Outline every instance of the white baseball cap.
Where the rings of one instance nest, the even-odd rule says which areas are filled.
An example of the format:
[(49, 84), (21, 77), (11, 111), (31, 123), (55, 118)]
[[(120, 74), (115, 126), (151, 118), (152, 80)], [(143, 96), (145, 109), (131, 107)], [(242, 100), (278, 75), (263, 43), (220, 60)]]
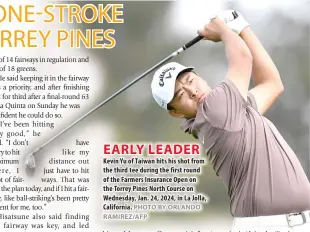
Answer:
[(153, 78), (151, 85), (152, 93), (155, 100), (162, 108), (167, 109), (167, 106), (172, 99), (173, 99), (175, 90), (175, 83), (178, 76), (181, 72), (189, 71), (193, 71), (194, 67), (187, 67), (180, 64), (176, 62), (171, 62), (164, 65), (157, 70), (154, 75)]

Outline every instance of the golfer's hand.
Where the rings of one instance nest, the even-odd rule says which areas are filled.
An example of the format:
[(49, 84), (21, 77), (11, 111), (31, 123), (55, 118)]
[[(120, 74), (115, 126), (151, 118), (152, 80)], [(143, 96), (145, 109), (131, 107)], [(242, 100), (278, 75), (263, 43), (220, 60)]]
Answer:
[(224, 21), (223, 21), (217, 17), (213, 19), (212, 19), (210, 23), (205, 25), (203, 29), (198, 30), (198, 34), (204, 37), (204, 40), (210, 40), (214, 42), (218, 42), (222, 40), (222, 36), (230, 30), (227, 26)]
[(217, 14), (217, 17), (224, 21), (231, 30), (235, 32), (239, 35), (243, 30), (245, 28), (249, 26), (250, 25), (245, 19), (240, 12), (232, 10), (227, 10)]

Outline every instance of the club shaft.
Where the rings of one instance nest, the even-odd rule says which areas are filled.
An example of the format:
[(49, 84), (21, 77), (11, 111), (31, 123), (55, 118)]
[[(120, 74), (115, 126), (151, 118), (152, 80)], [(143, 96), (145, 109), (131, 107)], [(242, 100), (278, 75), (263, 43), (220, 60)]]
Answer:
[(119, 90), (102, 102), (96, 106), (86, 114), (79, 118), (67, 127), (58, 133), (53, 137), (42, 145), (37, 149), (34, 151), (37, 152), (50, 143), (55, 139), (64, 133), (79, 122), (107, 103), (114, 98), (134, 84), (144, 77), (177, 55), (190, 47), (202, 39), (202, 36), (198, 36), (171, 54), (143, 73), (135, 79)]

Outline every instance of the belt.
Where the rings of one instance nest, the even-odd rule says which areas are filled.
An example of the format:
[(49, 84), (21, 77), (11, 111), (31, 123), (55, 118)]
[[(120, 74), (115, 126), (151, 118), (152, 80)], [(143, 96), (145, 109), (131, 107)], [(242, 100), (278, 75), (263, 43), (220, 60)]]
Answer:
[(306, 211), (288, 214), (276, 215), (267, 216), (251, 217), (246, 217), (242, 218), (236, 217), (234, 222), (235, 226), (241, 225), (244, 226), (287, 226), (292, 227), (302, 225), (310, 222), (310, 210)]
[(310, 222), (310, 210), (308, 211), (307, 211), (296, 213), (287, 214), (286, 217), (288, 224), (291, 227), (304, 224)]

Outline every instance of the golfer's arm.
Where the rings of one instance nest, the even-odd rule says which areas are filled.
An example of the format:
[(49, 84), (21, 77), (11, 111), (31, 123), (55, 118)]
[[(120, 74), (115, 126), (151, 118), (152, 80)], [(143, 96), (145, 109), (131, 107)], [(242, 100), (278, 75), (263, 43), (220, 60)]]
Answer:
[(284, 89), (279, 73), (275, 65), (265, 49), (259, 40), (248, 26), (240, 34), (241, 38), (244, 40), (251, 52), (253, 59), (253, 80), (255, 87), (249, 91), (254, 95), (257, 104), (258, 110), (261, 114), (265, 113), (275, 101), (283, 91)]
[(252, 57), (251, 53), (249, 49), (243, 40), (236, 34), (232, 31), (228, 30), (221, 38), (225, 46), (225, 50), (228, 63), (228, 69), (227, 78), (231, 80), (236, 86), (241, 94), (246, 101), (251, 76), (252, 68)]

